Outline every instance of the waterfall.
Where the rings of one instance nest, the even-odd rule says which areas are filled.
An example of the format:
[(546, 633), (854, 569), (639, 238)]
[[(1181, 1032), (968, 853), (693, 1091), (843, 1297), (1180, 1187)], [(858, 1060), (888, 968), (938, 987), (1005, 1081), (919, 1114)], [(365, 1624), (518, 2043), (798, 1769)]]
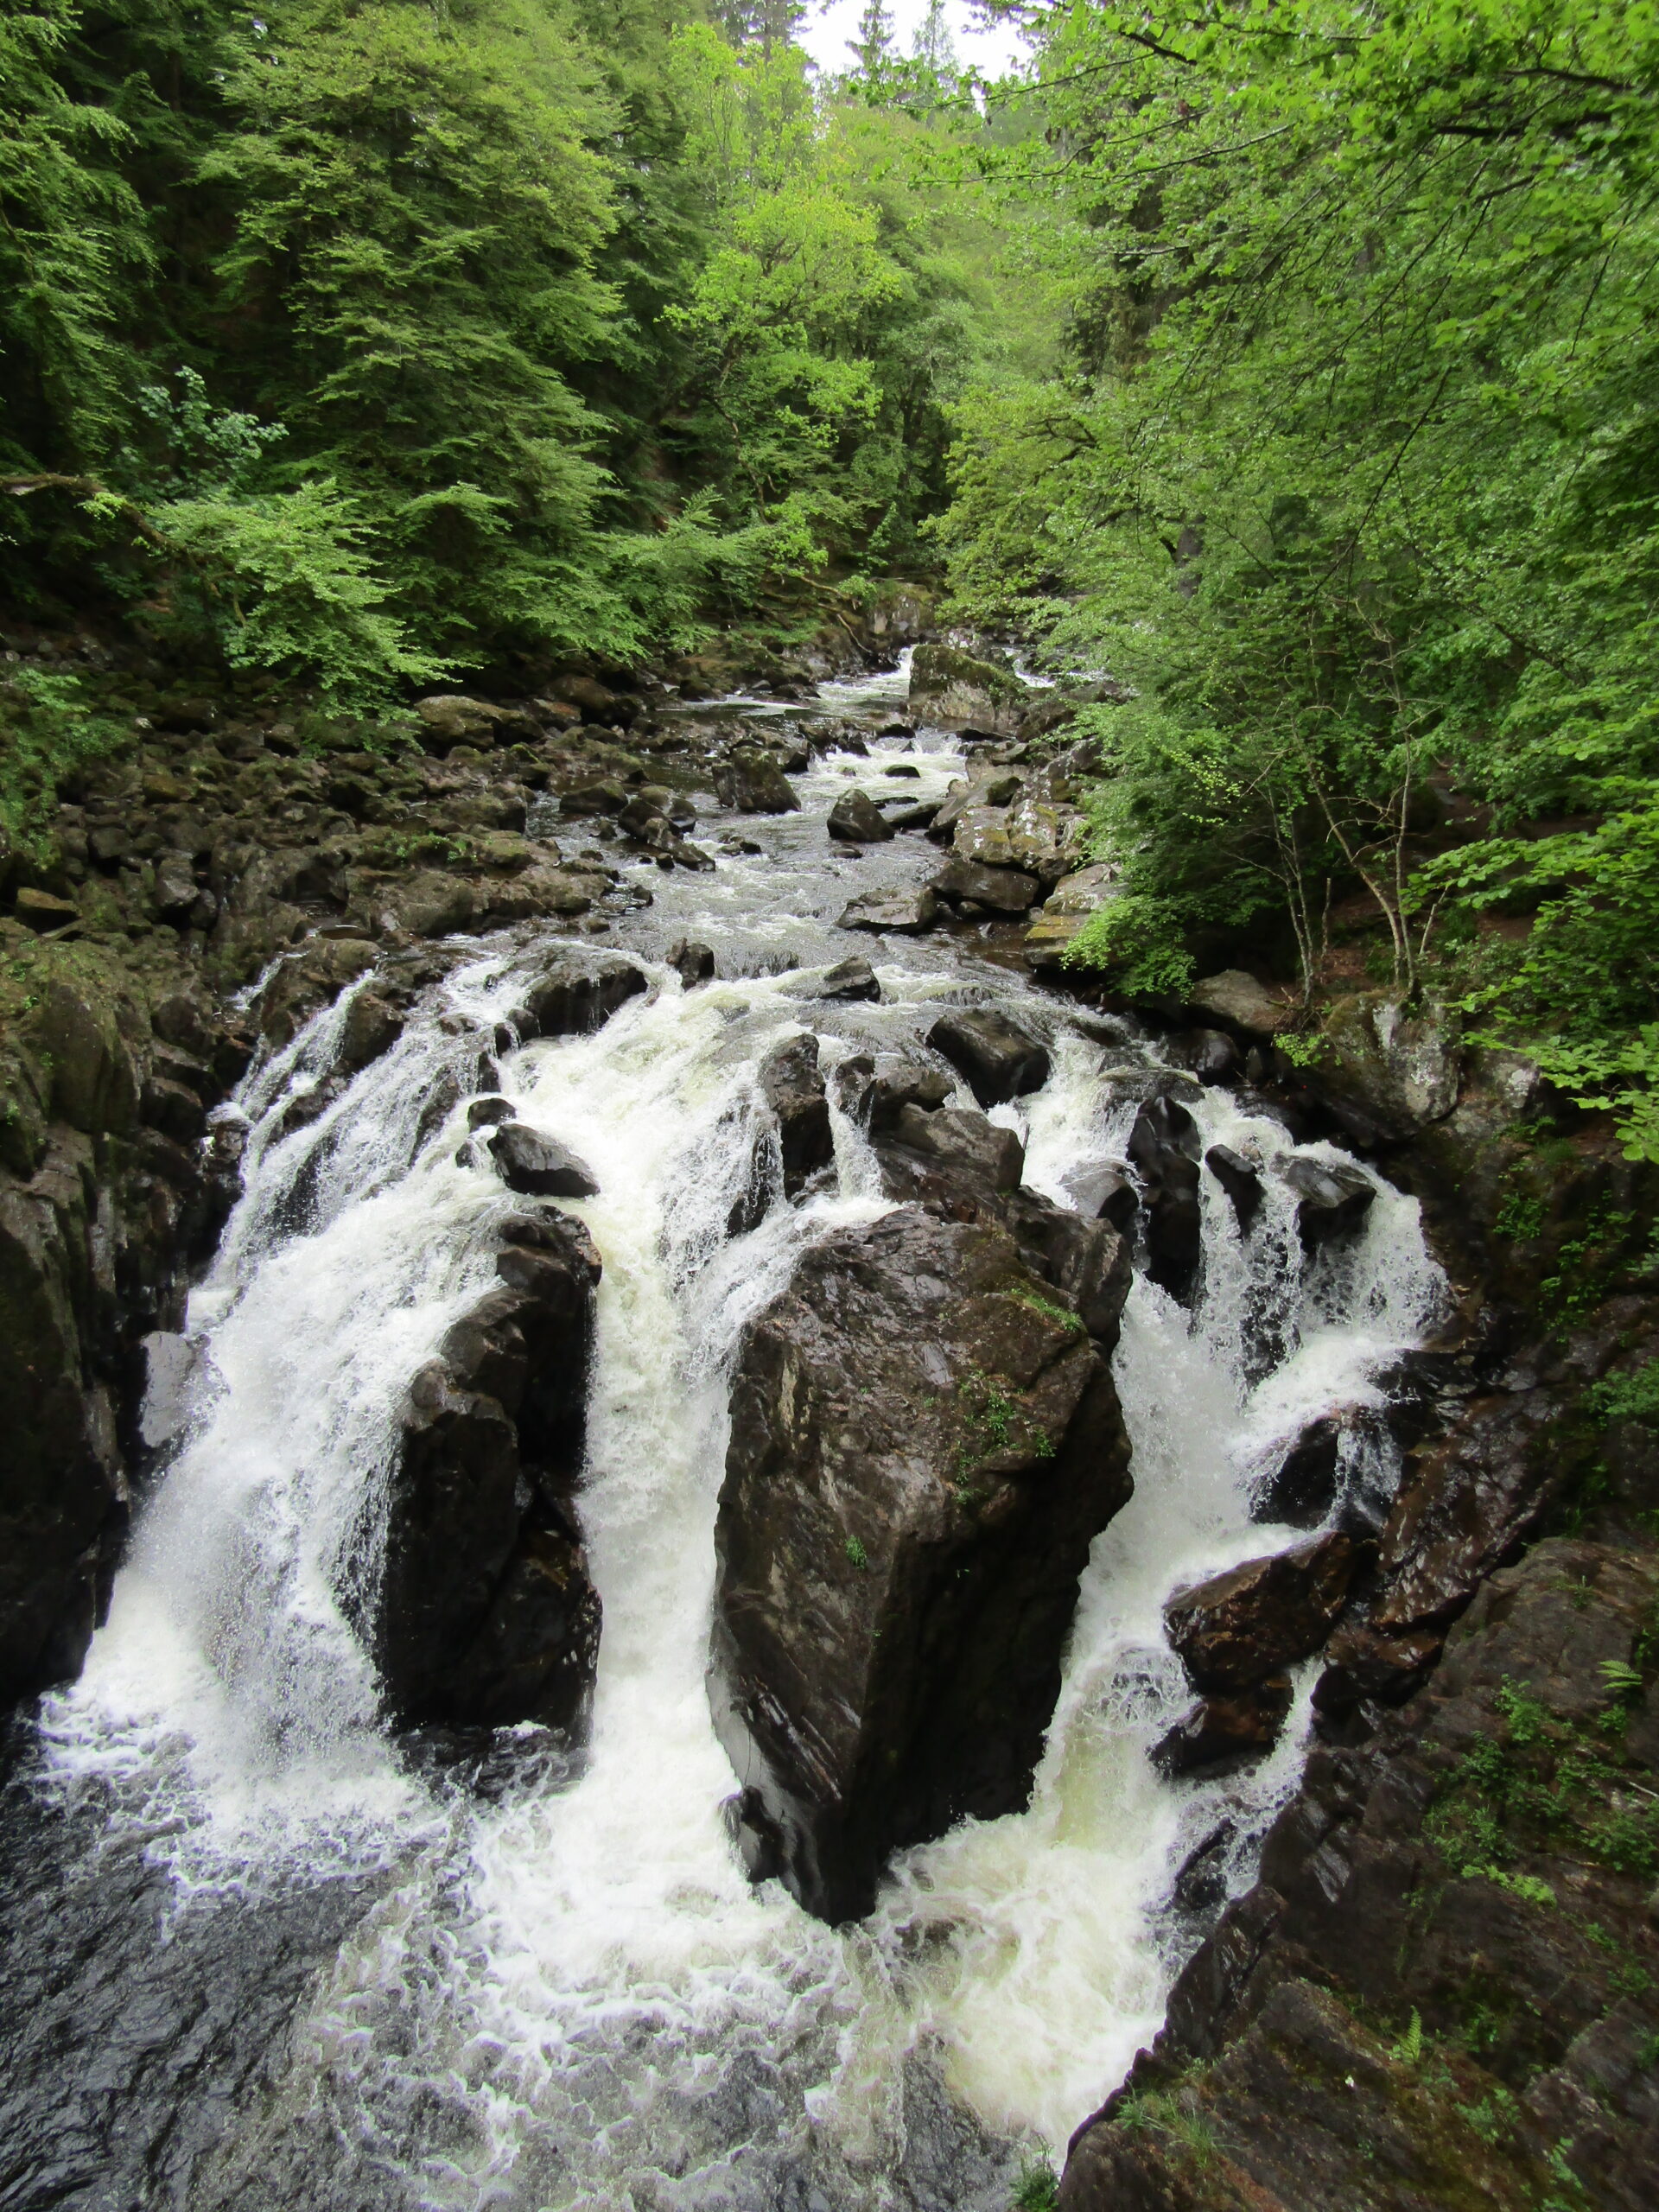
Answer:
[[(174, 1376), (171, 1459), (145, 1512), (82, 1681), (49, 1702), (42, 1725), (60, 1793), (96, 1781), (152, 1858), (194, 1895), (267, 1893), (342, 1868), (377, 1870), (372, 1899), (312, 1993), (270, 2099), (232, 2128), (205, 2203), (302, 2145), (341, 2177), (327, 2203), (368, 2202), (353, 2175), (393, 2174), (405, 2202), (444, 2205), (1003, 2205), (1023, 2147), (1058, 2149), (1152, 2035), (1193, 1930), (1170, 1899), (1176, 1871), (1206, 1840), (1235, 1893), (1303, 1759), (1309, 1669), (1281, 1744), (1255, 1770), (1222, 1781), (1161, 1781), (1146, 1752), (1190, 1697), (1160, 1622), (1174, 1588), (1297, 1537), (1249, 1518), (1252, 1479), (1313, 1414), (1382, 1402), (1387, 1368), (1432, 1328), (1441, 1292), (1411, 1201), (1382, 1182), (1360, 1236), (1306, 1261), (1274, 1166), (1290, 1152), (1334, 1160), (1214, 1090), (1192, 1107), (1205, 1141), (1255, 1151), (1268, 1196), (1248, 1238), (1206, 1173), (1202, 1289), (1191, 1312), (1144, 1278), (1133, 1289), (1115, 1370), (1134, 1446), (1135, 1499), (1097, 1540), (1084, 1583), (1060, 1700), (1029, 1809), (905, 1853), (868, 1923), (831, 1931), (741, 1872), (720, 1809), (734, 1780), (712, 1731), (704, 1684), (728, 1360), (745, 1322), (784, 1286), (806, 1240), (883, 1211), (860, 1133), (836, 1121), (838, 1187), (730, 1241), (724, 1223), (752, 1154), (760, 1062), (780, 1039), (814, 1029), (824, 1055), (915, 1045), (942, 1001), (995, 997), (1052, 1039), (1055, 1070), (1042, 1092), (997, 1114), (1027, 1135), (1028, 1181), (1065, 1204), (1077, 1170), (1121, 1154), (1126, 1118), (1100, 1084), (1101, 1050), (1055, 1000), (934, 941), (879, 948), (881, 1004), (817, 1003), (771, 958), (845, 958), (832, 918), (847, 882), (924, 864), (898, 841), (857, 869), (823, 851), (822, 817), (849, 764), (832, 756), (802, 781), (808, 814), (769, 825), (760, 860), (671, 884), (633, 939), (652, 983), (595, 1034), (499, 1048), (534, 946), (474, 944), (422, 994), (399, 1042), (313, 1119), (297, 1108), (330, 1066), (344, 1006), (323, 1013), (245, 1083), (246, 1191), (161, 1372)], [(518, 1117), (559, 1137), (590, 1164), (600, 1194), (575, 1204), (604, 1257), (582, 1514), (605, 1617), (590, 1751), (576, 1768), (528, 1758), (488, 1796), (423, 1777), (386, 1736), (353, 1612), (374, 1571), (386, 1475), (407, 1380), (492, 1276), (494, 1226), (512, 1205), (442, 1080), (499, 1050), (499, 1084)], [(690, 991), (651, 954), (690, 921), (720, 949), (723, 979)], [(1384, 1494), (1398, 1471), (1379, 1442), (1352, 1447), (1344, 1482)], [(960, 764), (937, 737), (908, 753), (935, 794)]]

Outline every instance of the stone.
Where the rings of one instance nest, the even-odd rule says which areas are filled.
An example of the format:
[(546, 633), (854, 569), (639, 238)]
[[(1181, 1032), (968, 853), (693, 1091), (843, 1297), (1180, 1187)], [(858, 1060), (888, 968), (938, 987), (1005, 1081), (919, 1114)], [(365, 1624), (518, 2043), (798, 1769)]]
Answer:
[(699, 941), (679, 939), (670, 946), (664, 957), (667, 964), (678, 973), (686, 989), (713, 979), (716, 972), (715, 956), (712, 948)]
[(896, 833), (929, 830), (937, 818), (939, 809), (939, 801), (924, 801), (897, 807), (890, 810), (885, 817)]
[(503, 1179), (510, 1189), (525, 1195), (581, 1198), (597, 1195), (600, 1185), (585, 1163), (566, 1146), (518, 1122), (507, 1122), (496, 1128), (487, 1145)]
[(477, 918), (494, 925), (559, 916), (571, 917), (587, 912), (607, 887), (605, 877), (574, 868), (536, 863), (513, 877), (489, 880), (477, 888)]
[(952, 902), (972, 901), (995, 913), (1014, 915), (1026, 912), (1039, 897), (1041, 887), (1036, 877), (1015, 869), (988, 868), (952, 856), (932, 879), (930, 887), (938, 897)]
[(50, 892), (30, 886), (21, 887), (15, 894), (14, 910), (17, 918), (39, 934), (79, 921), (79, 909), (73, 901)]
[(1001, 737), (1014, 737), (1030, 700), (1027, 686), (1008, 669), (937, 643), (917, 645), (912, 655), (908, 699), (910, 713), (918, 722), (949, 729), (971, 728)]
[(1321, 1053), (1306, 1074), (1309, 1083), (1357, 1141), (1367, 1145), (1403, 1142), (1451, 1116), (1458, 1103), (1464, 1058), (1454, 1016), (1440, 1007), (1409, 1013), (1398, 999), (1386, 994), (1362, 994), (1333, 1002), (1323, 1017)]
[(714, 1695), (718, 1728), (746, 1788), (737, 1812), (753, 1872), (779, 1874), (808, 1910), (834, 1923), (866, 1913), (888, 1856), (969, 1816), (991, 1818), (1024, 1805), (1059, 1684), (1060, 1662), (1090, 1541), (1129, 1496), (1127, 1445), (1108, 1368), (1085, 1334), (1047, 1301), (1007, 1231), (899, 1208), (874, 1224), (836, 1230), (802, 1255), (792, 1283), (747, 1329), (734, 1370), (732, 1433), (718, 1515)]
[(1195, 1289), (1202, 1257), (1202, 1224), (1198, 1158), (1200, 1141), (1196, 1123), (1185, 1106), (1165, 1089), (1142, 1101), (1132, 1126), (1127, 1147), (1130, 1161), (1141, 1177), (1149, 1277), (1179, 1300), (1188, 1300)]
[(935, 926), (938, 914), (938, 900), (932, 891), (924, 887), (908, 890), (879, 891), (861, 895), (850, 902), (840, 915), (838, 927), (883, 934), (917, 935)]
[(715, 767), (714, 779), (716, 793), (723, 808), (743, 813), (781, 813), (799, 810), (800, 799), (772, 755), (747, 747), (737, 750)]
[(1292, 1703), (1293, 1691), (1289, 1676), (1280, 1674), (1268, 1676), (1248, 1689), (1202, 1699), (1153, 1746), (1148, 1757), (1156, 1770), (1170, 1778), (1201, 1770), (1211, 1775), (1236, 1770), (1262, 1756), (1276, 1741)]
[(512, 720), (505, 710), (467, 695), (430, 695), (414, 702), (413, 710), (423, 727), (423, 734), (431, 750), (442, 754), (459, 744), (486, 749), (495, 745), (499, 727)]
[(619, 780), (601, 779), (571, 788), (563, 794), (560, 803), (561, 814), (577, 817), (598, 815), (620, 815), (628, 804), (628, 793)]
[(834, 1144), (829, 1106), (819, 1063), (817, 1038), (809, 1033), (774, 1047), (763, 1062), (760, 1072), (760, 1090), (776, 1122), (781, 1153), (785, 1196), (796, 1197), (810, 1176), (834, 1161)]
[(1229, 1084), (1236, 1080), (1243, 1070), (1243, 1057), (1236, 1040), (1226, 1032), (1214, 1029), (1189, 1029), (1173, 1032), (1163, 1039), (1160, 1053), (1171, 1063), (1193, 1073), (1205, 1087)]
[(582, 954), (562, 950), (551, 955), (531, 984), (522, 1008), (515, 1012), (511, 1024), (523, 1039), (590, 1033), (601, 1027), (623, 1004), (648, 989), (648, 980), (643, 969), (620, 954)]
[(1022, 790), (1025, 779), (1017, 769), (987, 765), (974, 768), (968, 779), (950, 784), (929, 831), (935, 842), (944, 842), (953, 837), (957, 824), (969, 810), (982, 808), (1007, 808)]
[(1033, 918), (1024, 940), (1027, 963), (1039, 972), (1064, 970), (1066, 952), (1090, 915), (1116, 893), (1116, 868), (1106, 862), (1073, 871), (1061, 879)]
[(1324, 1414), (1307, 1423), (1251, 1497), (1251, 1516), (1254, 1520), (1305, 1528), (1318, 1527), (1331, 1512), (1336, 1496), (1341, 1443), (1345, 1424), (1338, 1417)]
[(1084, 1217), (1104, 1220), (1126, 1236), (1131, 1232), (1139, 1210), (1139, 1197), (1134, 1184), (1110, 1165), (1100, 1163), (1090, 1167), (1076, 1170), (1066, 1177), (1065, 1185)]
[(49, 984), (33, 1017), (33, 1039), (50, 1071), (50, 1096), (54, 1113), (75, 1128), (93, 1136), (126, 1131), (137, 1117), (141, 1091), (137, 1071), (112, 1004), (90, 983), (62, 977)]
[(789, 993), (791, 997), (835, 1002), (880, 1002), (882, 995), (880, 982), (868, 961), (856, 955), (826, 969), (816, 976), (804, 976), (791, 984)]
[(906, 1099), (885, 1125), (876, 1152), (887, 1194), (897, 1198), (988, 1204), (1017, 1188), (1023, 1169), (1026, 1148), (1015, 1133), (989, 1122), (982, 1115), (949, 1109), (931, 1109)]
[(497, 1267), (504, 1280), (448, 1331), (434, 1359), (416, 1375), (388, 1485), (385, 1565), (369, 1621), (371, 1642), (393, 1713), (403, 1725), (510, 1726), (533, 1721), (576, 1741), (585, 1732), (600, 1631), (600, 1604), (588, 1580), (570, 1498), (581, 1466), (598, 1257), (581, 1225), (550, 1214), (508, 1219)]
[(1259, 1165), (1226, 1145), (1214, 1145), (1205, 1151), (1204, 1164), (1217, 1179), (1230, 1200), (1241, 1231), (1248, 1232), (1260, 1208), (1263, 1193)]
[(435, 870), (418, 870), (405, 880), (387, 884), (375, 899), (376, 912), (392, 929), (417, 937), (440, 937), (467, 930), (475, 918), (479, 900), (472, 885), (461, 877)]
[(928, 1032), (927, 1043), (964, 1077), (982, 1108), (1002, 1103), (1039, 1090), (1048, 1079), (1052, 1065), (1047, 1049), (1014, 1019), (995, 1009), (970, 1009), (947, 1013)]
[(1046, 889), (1055, 887), (1077, 868), (1087, 832), (1087, 820), (1077, 808), (1056, 804), (1027, 786), (1009, 808), (1005, 832), (1012, 863), (1035, 874)]
[(346, 1012), (336, 1049), (336, 1065), (346, 1072), (355, 1073), (383, 1055), (402, 1035), (405, 1020), (402, 1010), (378, 993), (365, 988), (354, 996)]
[(1244, 971), (1232, 969), (1199, 980), (1187, 993), (1186, 1003), (1193, 1011), (1209, 1017), (1224, 1027), (1251, 1038), (1270, 1039), (1294, 1027), (1299, 1012), (1288, 995), (1271, 988)]
[(1009, 815), (1007, 808), (976, 807), (964, 810), (957, 822), (951, 841), (951, 850), (962, 859), (985, 866), (1007, 868), (1017, 865), (1009, 835)]
[(914, 1105), (925, 1111), (935, 1111), (944, 1105), (953, 1090), (951, 1079), (935, 1068), (899, 1054), (855, 1055), (840, 1063), (834, 1077), (837, 1102), (843, 1111), (861, 1122), (872, 1135), (892, 1129), (904, 1105)]
[(828, 834), (833, 838), (856, 844), (886, 842), (895, 835), (892, 826), (867, 792), (857, 787), (841, 795), (830, 812), (827, 823)]
[(1342, 1163), (1329, 1164), (1294, 1155), (1281, 1163), (1278, 1172), (1298, 1194), (1296, 1221), (1300, 1238), (1305, 1249), (1312, 1252), (1338, 1237), (1352, 1234), (1362, 1226), (1376, 1197), (1374, 1184), (1357, 1168)]
[(1284, 1552), (1248, 1561), (1183, 1592), (1165, 1607), (1166, 1632), (1198, 1688), (1224, 1692), (1245, 1691), (1292, 1662), (1306, 1656), (1323, 1644), (1344, 1603), (1357, 1562), (1354, 1541), (1340, 1533), (1313, 1539)]

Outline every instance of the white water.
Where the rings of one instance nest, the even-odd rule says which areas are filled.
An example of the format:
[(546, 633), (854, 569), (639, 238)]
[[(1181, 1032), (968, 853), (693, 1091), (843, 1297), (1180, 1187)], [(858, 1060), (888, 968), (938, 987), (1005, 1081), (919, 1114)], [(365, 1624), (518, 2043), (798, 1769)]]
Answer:
[[(1304, 1274), (1287, 1192), (1275, 1185), (1248, 1243), (1206, 1173), (1205, 1292), (1195, 1316), (1137, 1281), (1116, 1368), (1134, 1447), (1135, 1497), (1094, 1547), (1057, 1714), (1029, 1809), (906, 1854), (868, 1924), (831, 1932), (741, 1874), (719, 1813), (734, 1780), (710, 1725), (703, 1681), (725, 1421), (721, 1362), (814, 1233), (876, 1212), (855, 1133), (838, 1129), (841, 1192), (725, 1243), (723, 1221), (748, 1162), (754, 1070), (779, 1037), (816, 1027), (826, 1055), (912, 1042), (942, 995), (1005, 997), (1054, 1038), (1056, 1071), (1042, 1094), (998, 1114), (1029, 1131), (1027, 1180), (1064, 1201), (1069, 1173), (1116, 1154), (1131, 1116), (1102, 1094), (1100, 1052), (1024, 984), (928, 942), (882, 950), (885, 1004), (830, 1008), (791, 999), (791, 977), (757, 975), (784, 949), (825, 962), (865, 948), (832, 928), (850, 890), (930, 864), (908, 840), (855, 865), (826, 851), (821, 818), (849, 770), (873, 777), (897, 747), (802, 778), (806, 814), (764, 826), (766, 852), (662, 887), (642, 944), (696, 924), (741, 979), (687, 993), (664, 971), (596, 1036), (531, 1045), (505, 1058), (502, 1085), (519, 1112), (587, 1158), (602, 1189), (581, 1211), (605, 1259), (583, 1516), (605, 1618), (590, 1758), (576, 1779), (537, 1764), (496, 1805), (431, 1789), (410, 1776), (376, 1725), (373, 1681), (347, 1620), (352, 1579), (373, 1573), (378, 1485), (407, 1379), (491, 1275), (491, 1223), (512, 1205), (485, 1163), (459, 1160), (465, 1109), (419, 1137), (437, 1069), (467, 1063), (520, 995), (521, 947), (485, 947), (433, 991), (401, 1043), (312, 1126), (278, 1141), (283, 1102), (328, 1065), (339, 1009), (247, 1086), (249, 1189), (188, 1319), (197, 1359), (182, 1444), (145, 1517), (83, 1681), (48, 1714), (60, 1777), (103, 1777), (185, 1884), (248, 1890), (335, 1865), (385, 1869), (385, 1891), (320, 1990), (270, 2125), (321, 2101), (349, 2141), (404, 2171), (418, 2200), (441, 2205), (1006, 2204), (1011, 2152), (976, 2131), (1058, 2149), (1154, 2031), (1187, 1934), (1166, 1910), (1174, 1872), (1224, 1821), (1231, 1887), (1247, 1885), (1254, 1845), (1299, 1773), (1305, 1705), (1262, 1768), (1229, 1782), (1163, 1783), (1145, 1753), (1189, 1699), (1160, 1624), (1173, 1589), (1294, 1536), (1249, 1520), (1249, 1477), (1315, 1413), (1378, 1399), (1374, 1376), (1431, 1326), (1439, 1291), (1410, 1201), (1381, 1185), (1363, 1240)], [(1205, 1137), (1274, 1159), (1288, 1140), (1214, 1091), (1197, 1109)], [(906, 753), (933, 793), (959, 764), (937, 739)], [(919, 2062), (976, 2120), (950, 2122), (927, 2104)], [(1286, 1355), (1257, 1382), (1263, 1328)]]

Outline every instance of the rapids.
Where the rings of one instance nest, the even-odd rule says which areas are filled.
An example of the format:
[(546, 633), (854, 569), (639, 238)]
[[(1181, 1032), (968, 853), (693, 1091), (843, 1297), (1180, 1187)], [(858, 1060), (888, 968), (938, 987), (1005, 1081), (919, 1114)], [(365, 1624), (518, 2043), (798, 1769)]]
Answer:
[[(903, 760), (908, 795), (938, 796), (963, 764), (939, 733), (815, 760), (796, 817), (703, 822), (760, 846), (699, 875), (639, 868), (654, 896), (607, 937), (645, 962), (653, 984), (595, 1035), (524, 1045), (501, 1056), (502, 1089), (594, 1166), (601, 1194), (578, 1205), (604, 1257), (583, 1515), (605, 1619), (591, 1750), (572, 1763), (526, 1736), (466, 1782), (388, 1739), (351, 1618), (353, 1590), (375, 1572), (378, 1495), (406, 1380), (491, 1274), (491, 1225), (512, 1201), (464, 1148), (464, 1107), (435, 1131), (422, 1122), (438, 1073), (487, 1049), (529, 955), (520, 938), (480, 940), (422, 1001), (399, 1043), (315, 1122), (283, 1135), (283, 1109), (327, 1068), (343, 1001), (247, 1079), (246, 1189), (180, 1339), (156, 1344), (146, 1432), (167, 1454), (81, 1681), (45, 1701), (3, 1800), (8, 2071), (0, 2205), (391, 2208), (1005, 2208), (1024, 2159), (1055, 2156), (1156, 2029), (1170, 1983), (1203, 1928), (1175, 1878), (1201, 1846), (1214, 1904), (1248, 1885), (1262, 1831), (1300, 1772), (1309, 1679), (1279, 1747), (1253, 1774), (1166, 1783), (1145, 1755), (1190, 1695), (1160, 1630), (1173, 1589), (1294, 1536), (1249, 1519), (1249, 1478), (1316, 1413), (1382, 1400), (1388, 1368), (1432, 1330), (1441, 1291), (1410, 1201), (1381, 1183), (1360, 1241), (1305, 1263), (1284, 1187), (1275, 1184), (1248, 1242), (1205, 1173), (1203, 1295), (1191, 1314), (1138, 1276), (1116, 1360), (1137, 1489), (1093, 1549), (1055, 1719), (1029, 1809), (904, 1854), (868, 1922), (831, 1931), (741, 1872), (720, 1808), (734, 1783), (710, 1726), (704, 1683), (728, 1359), (745, 1323), (784, 1283), (804, 1239), (882, 1211), (859, 1131), (836, 1119), (838, 1190), (726, 1242), (725, 1216), (747, 1169), (760, 1059), (803, 1025), (817, 1030), (824, 1058), (912, 1044), (943, 1003), (1001, 1002), (1052, 1044), (1049, 1084), (998, 1116), (1027, 1135), (1027, 1180), (1065, 1203), (1078, 1171), (1120, 1154), (1128, 1118), (1102, 1105), (1101, 1065), (1156, 1057), (1128, 1024), (1111, 1047), (969, 933), (870, 944), (834, 927), (855, 891), (918, 880), (933, 849), (906, 836), (849, 860), (828, 844), (823, 820), (838, 792)], [(791, 996), (799, 975), (856, 951), (875, 959), (884, 1002), (835, 1006)], [(1282, 1154), (1287, 1134), (1212, 1090), (1197, 1109), (1206, 1141)], [(875, 730), (903, 694), (905, 673), (824, 690), (829, 709)], [(662, 956), (683, 935), (714, 946), (721, 980), (687, 993)], [(1349, 1489), (1386, 1497), (1398, 1469), (1376, 1441), (1344, 1468)]]

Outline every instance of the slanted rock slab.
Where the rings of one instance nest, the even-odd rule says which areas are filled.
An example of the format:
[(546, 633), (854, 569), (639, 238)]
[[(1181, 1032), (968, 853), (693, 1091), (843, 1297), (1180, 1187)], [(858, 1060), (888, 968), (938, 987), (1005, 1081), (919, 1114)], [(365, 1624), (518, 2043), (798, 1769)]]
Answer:
[(489, 1150), (507, 1187), (522, 1194), (540, 1197), (583, 1198), (596, 1195), (601, 1186), (586, 1164), (569, 1147), (515, 1121), (498, 1127), (488, 1141)]
[(940, 1834), (965, 1815), (990, 1818), (1024, 1805), (1059, 1686), (1061, 1658), (1090, 1543), (1130, 1495), (1127, 1440), (1105, 1359), (1000, 1226), (944, 1221), (906, 1205), (872, 1224), (838, 1230), (804, 1255), (791, 1286), (749, 1325), (734, 1372), (732, 1435), (719, 1511), (713, 1698), (721, 1733), (746, 1784), (739, 1811), (753, 1870), (779, 1874), (810, 1911), (836, 1922), (868, 1910), (882, 1866), (894, 1849)]
[(912, 890), (870, 893), (851, 901), (839, 918), (839, 927), (879, 933), (919, 934), (934, 926), (938, 919), (938, 904), (936, 895), (925, 887)]
[(1228, 1693), (1246, 1690), (1322, 1645), (1344, 1605), (1356, 1564), (1356, 1545), (1346, 1535), (1334, 1533), (1278, 1554), (1250, 1560), (1183, 1592), (1165, 1608), (1166, 1631), (1197, 1688)]
[(994, 1009), (972, 1009), (944, 1014), (929, 1031), (927, 1042), (963, 1076), (982, 1108), (1003, 1103), (1039, 1090), (1048, 1078), (1052, 1065), (1047, 1049), (1014, 1019)]

